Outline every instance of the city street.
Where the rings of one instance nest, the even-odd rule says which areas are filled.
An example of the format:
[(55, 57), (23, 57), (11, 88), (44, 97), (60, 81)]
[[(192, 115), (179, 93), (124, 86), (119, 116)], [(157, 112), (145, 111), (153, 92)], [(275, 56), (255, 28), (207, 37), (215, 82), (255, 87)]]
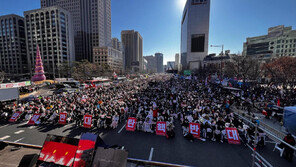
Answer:
[[(251, 166), (252, 158), (252, 152), (249, 147), (242, 145), (230, 145), (232, 144), (197, 140), (191, 143), (182, 137), (181, 128), (178, 121), (175, 123), (176, 127), (176, 136), (174, 139), (168, 140), (164, 137), (153, 134), (141, 132), (130, 132), (125, 130), (124, 123), (119, 124), (118, 128), (113, 130), (106, 130), (88, 129), (81, 127), (77, 127), (73, 124), (69, 124), (64, 126), (56, 125), (50, 125), (28, 126), (24, 123), (12, 124), (1, 124), (0, 129), (0, 140), (38, 145), (42, 145), (47, 133), (48, 134), (53, 134), (79, 138), (82, 133), (87, 132), (91, 132), (99, 134), (108, 145), (123, 145), (128, 150), (130, 158), (135, 158), (139, 159), (173, 163), (191, 166), (201, 166), (205, 167), (218, 166), (223, 166), (227, 167), (232, 166), (237, 166), (244, 167)], [(296, 165), (295, 160), (292, 164), (280, 157), (278, 152), (273, 152), (274, 142), (273, 144), (270, 140), (263, 149), (258, 149), (261, 156), (273, 166), (280, 166), (291, 167)]]

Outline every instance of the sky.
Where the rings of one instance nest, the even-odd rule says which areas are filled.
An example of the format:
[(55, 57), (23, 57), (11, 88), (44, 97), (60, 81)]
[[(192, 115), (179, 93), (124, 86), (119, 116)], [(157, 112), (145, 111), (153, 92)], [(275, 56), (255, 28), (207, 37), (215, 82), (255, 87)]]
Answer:
[[(296, 0), (211, 0), (210, 28), (209, 41), (209, 45), (220, 45), (224, 44), (224, 48), (232, 53), (242, 52), (243, 48), (243, 42), (245, 42), (247, 37), (257, 36), (266, 34), (269, 27), (280, 25), (291, 26), (296, 30)], [(143, 38), (143, 44), (144, 56), (148, 55), (152, 55), (157, 52), (162, 52), (164, 55), (164, 65), (168, 61), (174, 61), (175, 54), (180, 52), (181, 24), (182, 11), (186, 0), (112, 0), (112, 37), (116, 37), (120, 39), (120, 34), (122, 30), (128, 30), (133, 29), (139, 32)], [(0, 0), (0, 15), (11, 14), (23, 15), (23, 11), (40, 8), (40, 0)], [(222, 48), (209, 48), (209, 53), (219, 53)]]

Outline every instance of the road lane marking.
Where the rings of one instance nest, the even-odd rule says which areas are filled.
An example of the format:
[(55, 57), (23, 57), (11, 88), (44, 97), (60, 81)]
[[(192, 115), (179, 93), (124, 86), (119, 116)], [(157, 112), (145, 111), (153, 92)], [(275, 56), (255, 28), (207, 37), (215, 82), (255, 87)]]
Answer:
[(23, 122), (25, 123), (21, 123), (20, 126), (26, 125), (28, 122)]
[(127, 125), (124, 125), (118, 132), (118, 134), (121, 133), (121, 132), (125, 127)]
[(29, 129), (31, 129), (35, 128), (35, 126), (30, 126)]
[(151, 148), (149, 158), (148, 160), (151, 161), (152, 159), (154, 148)]
[(8, 124), (6, 125), (0, 127), (1, 128), (3, 128), (8, 126)]
[(11, 136), (7, 135), (1, 138), (0, 139), (0, 140), (4, 140), (10, 137)]
[(74, 123), (70, 123), (72, 124), (68, 124), (63, 127), (65, 128), (71, 126), (69, 125), (74, 125)]
[(24, 137), (17, 140), (14, 141), (15, 143), (20, 141), (24, 139), (24, 138)]
[(16, 132), (13, 133), (15, 134), (19, 134), (24, 132), (24, 130), (20, 130)]

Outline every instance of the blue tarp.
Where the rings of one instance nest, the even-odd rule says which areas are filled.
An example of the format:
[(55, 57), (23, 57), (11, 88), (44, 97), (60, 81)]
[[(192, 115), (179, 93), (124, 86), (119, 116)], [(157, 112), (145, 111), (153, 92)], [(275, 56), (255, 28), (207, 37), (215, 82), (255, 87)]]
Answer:
[(289, 132), (294, 135), (296, 135), (296, 106), (292, 106), (290, 107), (285, 107), (284, 110), (284, 126), (288, 131)]

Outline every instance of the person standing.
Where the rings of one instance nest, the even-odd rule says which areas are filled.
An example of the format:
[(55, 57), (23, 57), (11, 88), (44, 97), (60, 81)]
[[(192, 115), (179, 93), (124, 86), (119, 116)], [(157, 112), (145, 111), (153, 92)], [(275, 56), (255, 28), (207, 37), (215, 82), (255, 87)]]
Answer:
[[(285, 143), (284, 145), (285, 150), (284, 152), (284, 156), (287, 160), (291, 162), (293, 157), (294, 151), (294, 149), (293, 149), (287, 145)], [(284, 141), (292, 146), (295, 146), (295, 140), (293, 136), (289, 133), (284, 139)]]

